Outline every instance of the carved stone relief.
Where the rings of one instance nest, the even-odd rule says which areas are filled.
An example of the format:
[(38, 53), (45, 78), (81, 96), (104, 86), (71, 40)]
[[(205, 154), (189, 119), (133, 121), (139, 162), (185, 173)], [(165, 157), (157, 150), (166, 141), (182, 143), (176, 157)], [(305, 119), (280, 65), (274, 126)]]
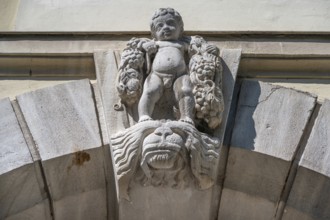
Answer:
[(183, 37), (183, 22), (179, 13), (171, 8), (161, 8), (156, 11), (152, 18), (150, 27), (153, 39), (141, 38), (132, 38), (122, 53), (117, 80), (117, 89), (121, 102), (115, 105), (115, 109), (119, 111), (125, 110), (130, 114), (138, 114), (137, 123), (115, 135), (111, 138), (117, 175), (119, 183), (120, 196), (127, 197), (127, 190), (131, 181), (137, 181), (144, 185), (176, 187), (196, 186), (202, 190), (211, 187), (215, 179), (216, 162), (219, 156), (220, 142), (217, 138), (213, 137), (213, 132), (221, 124), (224, 105), (221, 87), (222, 83), (222, 68), (218, 47), (208, 43), (200, 36)]

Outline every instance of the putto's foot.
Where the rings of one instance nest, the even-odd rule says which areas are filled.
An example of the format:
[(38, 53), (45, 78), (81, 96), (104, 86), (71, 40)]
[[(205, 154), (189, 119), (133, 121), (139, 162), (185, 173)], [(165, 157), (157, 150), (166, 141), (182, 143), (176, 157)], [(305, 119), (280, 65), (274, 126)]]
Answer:
[(179, 121), (187, 123), (192, 125), (195, 126), (193, 119), (192, 119), (189, 117), (184, 117), (186, 118), (181, 118)]
[(153, 120), (150, 116), (146, 115), (144, 115), (140, 117), (138, 122), (149, 121), (149, 120)]

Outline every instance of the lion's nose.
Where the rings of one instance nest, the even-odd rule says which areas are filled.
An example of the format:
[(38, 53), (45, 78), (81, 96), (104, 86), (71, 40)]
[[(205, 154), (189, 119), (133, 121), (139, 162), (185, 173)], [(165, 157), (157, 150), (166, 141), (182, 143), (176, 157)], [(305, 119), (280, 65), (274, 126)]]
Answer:
[(156, 129), (154, 133), (159, 136), (161, 136), (165, 138), (166, 137), (172, 134), (173, 134), (173, 132), (170, 128), (166, 127), (160, 127)]

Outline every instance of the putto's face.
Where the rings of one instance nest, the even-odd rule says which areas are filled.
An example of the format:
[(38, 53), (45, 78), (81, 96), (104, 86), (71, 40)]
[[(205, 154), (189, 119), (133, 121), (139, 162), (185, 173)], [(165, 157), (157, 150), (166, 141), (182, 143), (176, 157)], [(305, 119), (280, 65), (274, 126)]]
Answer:
[(153, 21), (154, 25), (154, 30), (153, 30), (155, 38), (158, 40), (162, 41), (165, 40), (178, 40), (181, 34), (182, 30), (182, 28), (178, 22), (172, 15), (168, 14), (165, 15), (161, 16), (160, 16)]

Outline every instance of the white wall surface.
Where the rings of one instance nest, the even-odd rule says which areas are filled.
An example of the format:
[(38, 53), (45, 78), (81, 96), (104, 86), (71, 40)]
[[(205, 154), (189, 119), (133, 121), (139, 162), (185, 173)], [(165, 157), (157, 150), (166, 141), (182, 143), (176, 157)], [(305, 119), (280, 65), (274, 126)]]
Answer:
[[(99, 32), (128, 31), (149, 31), (149, 20), (155, 9), (162, 7), (173, 7), (179, 11), (183, 17), (185, 24), (185, 29), (193, 31), (239, 31), (246, 32), (250, 31), (267, 32), (330, 32), (330, 0), (324, 0), (222, 0), (197, 0), (193, 1), (185, 0), (169, 0), (165, 1), (157, 0), (59, 0), (20, 0), (19, 4), (16, 4), (17, 1), (12, 1), (18, 8), (17, 13), (13, 19), (11, 18), (0, 20), (0, 31), (54, 32), (91, 32), (95, 31)], [(8, 4), (8, 0), (0, 0), (0, 7), (3, 8)]]

